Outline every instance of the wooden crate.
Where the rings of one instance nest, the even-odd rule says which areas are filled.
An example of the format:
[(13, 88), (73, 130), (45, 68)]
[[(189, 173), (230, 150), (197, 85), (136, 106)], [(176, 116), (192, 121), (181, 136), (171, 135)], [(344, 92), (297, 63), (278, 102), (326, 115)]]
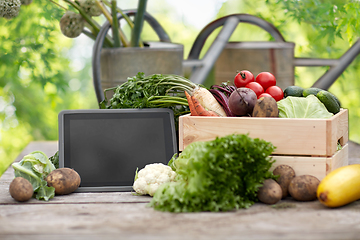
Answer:
[[(272, 143), (276, 147), (273, 157), (277, 160), (275, 166), (282, 164), (287, 164), (294, 167), (297, 175), (305, 173), (311, 174), (321, 179), (330, 171), (340, 166), (348, 164), (348, 109), (342, 109), (339, 113), (328, 119), (259, 118), (251, 117), (203, 117), (186, 115), (179, 117), (179, 150), (181, 151), (188, 145), (193, 142), (200, 141), (208, 141), (223, 136), (235, 133), (242, 134), (249, 134), (250, 137), (263, 139)], [(337, 151), (338, 143), (342, 146), (341, 150)]]
[(188, 144), (198, 141), (207, 141), (215, 139), (218, 136), (225, 136), (233, 133), (246, 134), (253, 138), (260, 138), (270, 142), (276, 147), (274, 154), (297, 155), (310, 155), (331, 156), (336, 152), (338, 141), (343, 147), (348, 141), (348, 109), (342, 109), (339, 113), (328, 119), (316, 119), (272, 118), (238, 117), (205, 117), (185, 115), (179, 118), (179, 150), (182, 151)]
[(307, 174), (312, 175), (316, 177), (321, 180), (331, 171), (339, 167), (343, 166), (348, 165), (348, 144), (345, 144), (341, 150), (337, 151), (334, 155), (330, 157), (322, 156), (297, 156), (275, 155), (271, 156), (276, 160), (271, 169), (272, 171), (277, 165), (285, 164), (291, 166), (294, 170), (297, 176)]

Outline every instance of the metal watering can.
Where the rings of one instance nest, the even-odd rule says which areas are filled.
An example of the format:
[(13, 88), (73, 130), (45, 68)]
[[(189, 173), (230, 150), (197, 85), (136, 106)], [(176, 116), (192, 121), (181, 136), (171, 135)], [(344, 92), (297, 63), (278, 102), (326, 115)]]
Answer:
[[(237, 70), (246, 69), (252, 71), (255, 75), (262, 71), (272, 72), (275, 76), (277, 80), (277, 85), (283, 89), (290, 85), (294, 85), (294, 70), (295, 66), (330, 66), (330, 69), (321, 76), (312, 86), (327, 90), (351, 63), (357, 56), (360, 52), (360, 38), (340, 59), (330, 59), (298, 58), (294, 57), (294, 50), (295, 44), (291, 42), (286, 42), (280, 32), (270, 23), (262, 19), (252, 15), (246, 14), (232, 14), (218, 19), (210, 23), (203, 28), (195, 40), (189, 54), (188, 59), (183, 60), (181, 65), (184, 74), (189, 75), (189, 78), (193, 83), (204, 84), (211, 71), (215, 71), (215, 83), (225, 82), (233, 79)], [(252, 24), (258, 26), (266, 31), (276, 40), (272, 42), (229, 42), (230, 37), (233, 33), (237, 26), (241, 22)], [(101, 29), (96, 39), (93, 49), (93, 57), (92, 61), (93, 73), (93, 80), (97, 99), (99, 103), (104, 100), (104, 94), (101, 85), (100, 56), (105, 36), (111, 26), (109, 22), (106, 22)], [(153, 29), (158, 36), (160, 42), (171, 42), (169, 37), (159, 23), (151, 15), (147, 13), (145, 19)], [(218, 27), (223, 27), (207, 51), (202, 59), (199, 59), (200, 53), (209, 35)], [(135, 15), (137, 10), (126, 10), (125, 13), (129, 15)], [(118, 14), (118, 21), (123, 17)]]
[[(360, 52), (360, 39), (346, 52), (338, 59), (330, 59), (298, 58), (294, 57), (294, 50), (295, 44), (290, 42), (286, 42), (280, 32), (270, 23), (258, 17), (246, 14), (233, 14), (218, 19), (210, 23), (200, 32), (195, 41), (189, 54), (188, 59), (183, 62), (184, 68), (190, 69), (191, 73), (190, 80), (197, 83), (203, 83), (206, 79), (213, 67), (215, 68), (215, 81), (218, 83), (234, 78), (236, 70), (248, 69), (254, 73), (254, 75), (262, 71), (268, 71), (273, 73), (277, 80), (278, 85), (283, 89), (290, 85), (294, 85), (294, 70), (295, 66), (330, 66), (330, 69), (321, 76), (312, 86), (327, 90), (351, 63), (357, 56)], [(273, 42), (235, 42), (229, 43), (228, 41), (237, 26), (241, 22), (248, 23), (258, 26), (268, 32), (276, 40)], [(201, 50), (207, 38), (214, 30), (221, 26), (223, 27), (212, 44), (201, 60), (199, 58)]]

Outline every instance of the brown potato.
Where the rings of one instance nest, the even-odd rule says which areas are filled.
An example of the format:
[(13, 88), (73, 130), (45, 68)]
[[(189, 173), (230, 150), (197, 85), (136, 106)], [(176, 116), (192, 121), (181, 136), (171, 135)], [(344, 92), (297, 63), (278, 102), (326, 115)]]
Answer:
[(26, 179), (22, 177), (17, 177), (15, 178), (14, 178), (9, 187), (9, 190), (11, 197), (18, 201), (22, 202), (27, 201), (33, 196), (33, 188), (31, 183)]
[(282, 196), (282, 191), (280, 186), (275, 180), (271, 179), (266, 179), (263, 184), (263, 185), (258, 191), (258, 200), (266, 204), (274, 204), (281, 200)]
[(60, 168), (51, 172), (46, 178), (48, 185), (55, 188), (55, 194), (58, 195), (63, 195), (71, 193), (75, 191), (79, 186), (81, 182), (81, 179), (79, 175), (75, 170), (68, 168)]
[(295, 200), (302, 201), (311, 201), (316, 199), (317, 198), (316, 194), (318, 185), (319, 185), (320, 181), (315, 177), (311, 175), (300, 175), (302, 176), (297, 176), (291, 180), (288, 190), (290, 194)]
[(278, 117), (279, 113), (279, 112), (276, 100), (274, 98), (270, 97), (260, 97), (262, 98), (258, 99), (254, 107), (252, 114), (253, 117)]
[(295, 176), (295, 172), (294, 170), (291, 166), (287, 165), (279, 165), (273, 170), (273, 174), (275, 175), (279, 175), (279, 178), (276, 180), (279, 185), (281, 186), (282, 192), (282, 198), (284, 198), (288, 196), (288, 187), (290, 183), (290, 182)]

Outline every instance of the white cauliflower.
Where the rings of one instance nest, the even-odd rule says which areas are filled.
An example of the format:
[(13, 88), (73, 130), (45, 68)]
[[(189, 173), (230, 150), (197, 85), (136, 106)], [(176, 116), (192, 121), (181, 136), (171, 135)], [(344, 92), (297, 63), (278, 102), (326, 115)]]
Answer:
[(147, 195), (153, 196), (160, 185), (167, 182), (171, 182), (175, 180), (176, 173), (172, 170), (170, 166), (165, 165), (161, 163), (156, 163), (152, 164), (147, 165), (137, 173), (133, 187), (136, 193), (143, 195)]

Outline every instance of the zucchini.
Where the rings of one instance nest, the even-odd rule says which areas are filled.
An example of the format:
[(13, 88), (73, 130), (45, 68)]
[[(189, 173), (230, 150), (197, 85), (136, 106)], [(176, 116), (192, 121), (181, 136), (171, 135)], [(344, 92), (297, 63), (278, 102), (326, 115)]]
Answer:
[(329, 207), (340, 207), (360, 199), (360, 164), (353, 164), (351, 165), (344, 166), (330, 172), (320, 183), (317, 189), (317, 197), (322, 204)]

